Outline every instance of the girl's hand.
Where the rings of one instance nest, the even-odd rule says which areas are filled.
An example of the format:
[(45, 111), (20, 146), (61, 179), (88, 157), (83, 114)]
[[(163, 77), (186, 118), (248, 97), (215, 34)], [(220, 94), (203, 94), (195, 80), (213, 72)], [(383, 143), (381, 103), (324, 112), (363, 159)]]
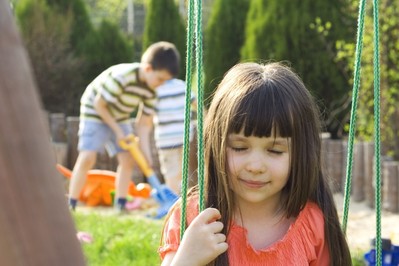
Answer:
[(217, 220), (221, 218), (220, 212), (214, 208), (207, 208), (195, 218), (186, 230), (179, 248), (173, 260), (172, 265), (205, 265), (227, 250), (228, 246), (226, 242), (226, 237), (224, 234), (220, 233), (223, 228), (223, 224)]

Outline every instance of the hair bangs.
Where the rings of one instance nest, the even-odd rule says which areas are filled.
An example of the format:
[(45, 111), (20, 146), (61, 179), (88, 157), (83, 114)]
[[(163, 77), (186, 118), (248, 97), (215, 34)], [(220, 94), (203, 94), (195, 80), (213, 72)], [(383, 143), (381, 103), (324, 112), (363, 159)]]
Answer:
[(275, 136), (284, 137), (291, 137), (293, 132), (292, 118), (292, 114), (288, 98), (290, 97), (286, 95), (271, 82), (266, 82), (268, 83), (251, 90), (240, 100), (232, 114), (230, 124), (229, 133), (235, 133), (237, 134), (241, 132), (246, 136), (267, 137)]

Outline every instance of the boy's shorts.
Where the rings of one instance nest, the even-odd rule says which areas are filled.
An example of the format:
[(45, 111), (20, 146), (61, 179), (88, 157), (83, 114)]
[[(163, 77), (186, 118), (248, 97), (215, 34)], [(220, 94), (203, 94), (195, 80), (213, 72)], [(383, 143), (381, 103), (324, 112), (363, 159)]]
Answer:
[(182, 155), (183, 149), (184, 148), (180, 147), (179, 148), (167, 149), (159, 149), (158, 151), (160, 163), (160, 169), (162, 174), (165, 180), (166, 179), (175, 178), (176, 176), (181, 175), (182, 167)]
[[(109, 126), (104, 123), (95, 121), (86, 121), (84, 120), (79, 122), (79, 129), (78, 136), (79, 134), (78, 151), (94, 151), (103, 153), (105, 148), (111, 157), (119, 153), (124, 151), (116, 142), (115, 134), (114, 133)], [(125, 135), (133, 133), (133, 129), (131, 123), (119, 123), (119, 125), (123, 131)]]

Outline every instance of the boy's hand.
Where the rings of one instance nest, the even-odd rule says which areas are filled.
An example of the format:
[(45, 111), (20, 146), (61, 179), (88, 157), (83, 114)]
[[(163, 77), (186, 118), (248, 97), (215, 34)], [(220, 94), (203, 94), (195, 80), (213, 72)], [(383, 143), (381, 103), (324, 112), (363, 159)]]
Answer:
[(116, 140), (117, 143), (120, 143), (120, 141), (125, 140), (127, 140), (127, 136), (124, 133), (122, 129), (118, 126), (118, 128), (119, 129), (115, 130)]
[(179, 248), (174, 258), (173, 262), (176, 262), (176, 265), (205, 265), (227, 250), (228, 246), (226, 242), (226, 237), (224, 234), (220, 233), (223, 228), (223, 224), (217, 220), (221, 218), (220, 212), (214, 208), (207, 208), (196, 217), (192, 222), (185, 232), (185, 233)]

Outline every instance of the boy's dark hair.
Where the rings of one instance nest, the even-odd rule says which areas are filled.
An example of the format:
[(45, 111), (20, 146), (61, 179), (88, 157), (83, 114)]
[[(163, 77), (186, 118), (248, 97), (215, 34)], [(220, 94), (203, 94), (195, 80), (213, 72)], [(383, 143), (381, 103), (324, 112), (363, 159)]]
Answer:
[(157, 42), (149, 46), (146, 50), (142, 56), (141, 61), (143, 63), (147, 63), (151, 64), (152, 68), (155, 70), (167, 70), (173, 77), (177, 77), (179, 73), (180, 55), (177, 49), (174, 44), (164, 41), (160, 41), (162, 42)]

